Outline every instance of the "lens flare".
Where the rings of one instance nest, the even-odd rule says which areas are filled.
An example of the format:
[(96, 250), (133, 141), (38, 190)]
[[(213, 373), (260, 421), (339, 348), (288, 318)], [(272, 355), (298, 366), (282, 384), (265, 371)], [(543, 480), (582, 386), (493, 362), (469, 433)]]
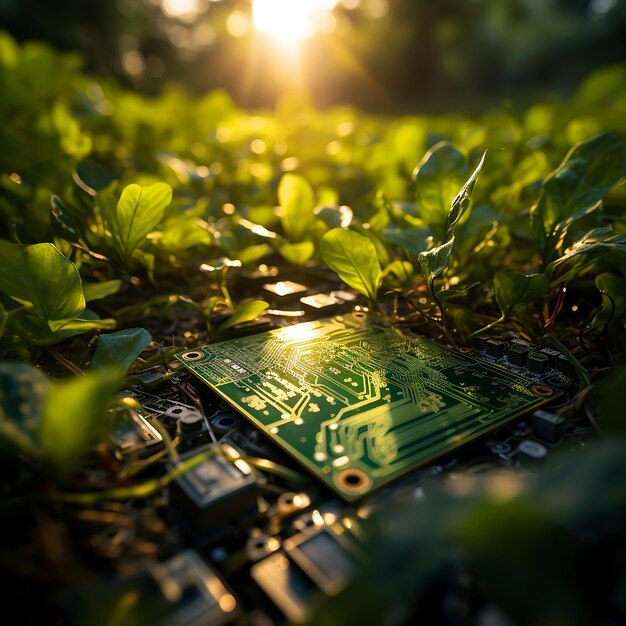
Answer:
[(295, 48), (302, 42), (312, 37), (319, 29), (325, 18), (329, 16), (339, 0), (254, 0), (252, 7), (254, 26), (258, 31), (267, 35), (285, 48)]

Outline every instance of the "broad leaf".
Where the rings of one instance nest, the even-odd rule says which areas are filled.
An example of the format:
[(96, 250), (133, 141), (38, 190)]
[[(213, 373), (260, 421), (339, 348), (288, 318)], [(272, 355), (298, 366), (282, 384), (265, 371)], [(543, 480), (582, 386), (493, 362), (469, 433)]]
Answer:
[(220, 333), (227, 329), (242, 323), (254, 320), (265, 310), (269, 307), (268, 303), (258, 300), (254, 300), (238, 306), (230, 317), (222, 324), (218, 327), (217, 332)]
[(148, 277), (153, 284), (156, 284), (155, 275), (154, 276), (155, 266), (155, 258), (154, 254), (145, 251), (137, 248), (132, 252), (132, 259), (136, 260), (143, 266), (147, 273)]
[(97, 192), (107, 187), (113, 180), (113, 176), (103, 165), (91, 158), (87, 157), (78, 163), (73, 178), (78, 186), (91, 196), (95, 196)]
[(407, 261), (403, 261), (399, 259), (395, 259), (384, 268), (383, 275), (386, 283), (391, 283), (392, 287), (396, 285), (406, 287), (410, 285), (413, 277), (414, 271), (413, 265)]
[(591, 322), (591, 326), (595, 329), (604, 331), (609, 326), (620, 329), (623, 334), (624, 320), (626, 316), (626, 278), (608, 273), (604, 273), (597, 276), (595, 280), (595, 284), (602, 296), (602, 307)]
[(626, 254), (626, 234), (617, 234), (610, 228), (605, 227), (592, 230), (567, 249), (563, 256), (549, 264), (546, 269), (546, 274), (551, 277), (551, 284), (556, 285), (570, 280), (582, 272), (600, 257), (608, 253), (617, 253)]
[(113, 400), (119, 381), (118, 374), (107, 371), (90, 373), (83, 377), (77, 377), (67, 381), (52, 383), (45, 399), (39, 433), (39, 441), (42, 454), (62, 476), (67, 476), (75, 467), (86, 450), (105, 430), (107, 425), (106, 410)]
[(86, 306), (80, 276), (75, 265), (60, 253), (54, 245), (47, 243), (28, 245), (18, 245), (0, 239), (0, 256), (3, 266), (0, 275), (0, 290), (12, 299), (30, 309), (36, 316), (45, 321), (64, 320), (78, 316)]
[(302, 240), (307, 234), (315, 218), (313, 210), (315, 205), (313, 190), (307, 181), (301, 176), (294, 174), (285, 174), (280, 181), (278, 188), (278, 201), (283, 210), (282, 223), (283, 229), (287, 238), (295, 242)]
[(242, 266), (249, 265), (255, 263), (272, 252), (271, 245), (263, 243), (265, 244), (258, 244), (249, 246), (240, 250), (238, 256)]
[(134, 361), (151, 342), (151, 335), (144, 328), (132, 328), (101, 335), (92, 360), (92, 367), (100, 369), (107, 368), (115, 370), (124, 375)]
[(295, 265), (302, 266), (313, 256), (315, 249), (313, 242), (307, 241), (297, 243), (283, 243), (278, 249), (279, 253), (289, 262)]
[(546, 262), (553, 258), (556, 246), (565, 233), (571, 222), (592, 211), (624, 174), (626, 163), (626, 145), (616, 133), (604, 133), (572, 148), (558, 168), (546, 179), (538, 202), (531, 212), (531, 221), (535, 237), (543, 252), (543, 257)]
[(52, 194), (51, 199), (51, 223), (54, 233), (59, 237), (73, 243), (77, 243), (81, 239), (83, 231), (83, 224), (79, 215), (77, 215), (76, 211), (71, 209), (64, 204), (58, 196)]
[(534, 274), (526, 275), (513, 272), (497, 272), (494, 277), (494, 284), (495, 298), (499, 306), (502, 313), (502, 319), (508, 319), (512, 314), (520, 312), (526, 309), (529, 303), (543, 297), (547, 293), (549, 286), (547, 277), (543, 274)]
[(426, 251), (428, 246), (427, 239), (432, 236), (432, 232), (429, 228), (403, 227), (391, 223), (387, 225), (383, 232), (383, 237), (388, 243), (405, 250), (411, 254), (417, 256)]
[(435, 279), (440, 275), (448, 268), (450, 255), (454, 244), (454, 236), (449, 241), (426, 252), (420, 253), (418, 258), (422, 272), (432, 292)]
[(440, 142), (428, 151), (414, 172), (416, 201), (419, 214), (429, 227), (433, 229), (440, 240), (444, 235), (446, 222), (451, 205), (468, 171), (466, 160), (463, 154), (449, 143)]
[(372, 302), (376, 302), (376, 296), (382, 282), (382, 273), (374, 244), (367, 238), (353, 231), (340, 229), (333, 229), (324, 235), (320, 242), (320, 252), (325, 263), (348, 285), (357, 291), (367, 296)]
[(88, 302), (99, 300), (119, 292), (122, 285), (122, 281), (118, 279), (108, 281), (100, 282), (83, 283), (83, 288), (85, 300)]
[(170, 204), (172, 197), (172, 190), (170, 186), (164, 183), (158, 183), (144, 187), (134, 184), (128, 185), (121, 194), (114, 213), (111, 213), (111, 208), (104, 204), (103, 209), (117, 249), (127, 266), (129, 265), (135, 250), (142, 247), (148, 234), (157, 226), (164, 216), (166, 207)]
[(353, 220), (353, 212), (350, 207), (343, 205), (328, 205), (326, 206), (320, 207), (314, 211), (315, 216), (326, 225), (328, 229), (337, 228), (348, 228), (351, 224)]

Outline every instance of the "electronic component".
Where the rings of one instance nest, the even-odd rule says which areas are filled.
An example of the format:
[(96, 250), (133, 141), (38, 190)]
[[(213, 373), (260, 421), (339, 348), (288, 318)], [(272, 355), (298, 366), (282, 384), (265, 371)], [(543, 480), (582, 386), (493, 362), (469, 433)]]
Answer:
[(537, 374), (543, 374), (547, 371), (550, 360), (550, 357), (544, 353), (540, 351), (536, 351), (530, 353), (527, 358), (527, 366), (530, 371)]
[(537, 438), (549, 444), (554, 444), (561, 440), (563, 425), (565, 421), (563, 417), (543, 410), (536, 410), (531, 417), (531, 425), (533, 433)]
[(195, 374), (346, 500), (353, 500), (418, 466), (538, 407), (559, 392), (491, 362), (445, 348), (426, 339), (368, 321), (363, 313), (300, 324), (249, 337), (210, 345), (183, 353), (177, 357)]
[(162, 438), (158, 431), (141, 415), (137, 411), (130, 409), (123, 418), (120, 425), (109, 437), (115, 456), (119, 459), (127, 458), (133, 456), (141, 457), (154, 453), (156, 449), (162, 445)]
[(541, 444), (532, 440), (525, 440), (519, 443), (517, 453), (518, 451), (518, 461), (525, 469), (532, 469), (540, 464), (547, 455), (547, 449)]
[(307, 307), (313, 309), (318, 312), (327, 312), (335, 308), (343, 302), (332, 295), (322, 293), (318, 293), (300, 298), (300, 302)]
[(356, 556), (344, 540), (326, 527), (316, 527), (316, 532), (305, 532), (289, 538), (284, 541), (283, 546), (286, 552), (316, 584), (322, 591), (331, 596), (336, 595), (346, 587), (355, 572), (357, 564)]
[(174, 409), (180, 411), (176, 414), (177, 422), (177, 431), (181, 439), (181, 447), (188, 448), (192, 446), (196, 446), (209, 441), (209, 434), (206, 428), (205, 421), (202, 414), (197, 410), (184, 407), (180, 407), (180, 409)]
[[(232, 462), (221, 453), (213, 455), (172, 482), (170, 486), (170, 500), (172, 508), (182, 527), (197, 540), (213, 538), (229, 530), (229, 526), (250, 519), (258, 514), (256, 476), (251, 467), (242, 458)], [(211, 448), (207, 446), (193, 451), (194, 455)], [(187, 454), (182, 460), (191, 456)]]
[(308, 289), (307, 287), (298, 283), (288, 280), (286, 281), (279, 281), (275, 283), (267, 284), (263, 284), (263, 289), (281, 298), (293, 296), (299, 294), (305, 293)]
[(522, 344), (516, 343), (512, 343), (507, 350), (507, 358), (509, 362), (513, 365), (519, 366), (521, 367), (525, 365), (526, 359), (529, 352), (528, 347)]
[(290, 622), (298, 624), (306, 622), (311, 616), (312, 609), (320, 593), (312, 581), (292, 562), (287, 558), (283, 552), (278, 551), (252, 566), (250, 571), (253, 579), (270, 598)]
[(505, 351), (506, 343), (502, 340), (494, 338), (491, 338), (486, 341), (485, 346), (485, 350), (487, 355), (496, 358), (503, 356)]
[(186, 550), (164, 562), (151, 567), (150, 573), (168, 604), (161, 615), (153, 622), (158, 626), (221, 626), (230, 622), (238, 616), (238, 604), (233, 594), (229, 592), (223, 583), (196, 551)]

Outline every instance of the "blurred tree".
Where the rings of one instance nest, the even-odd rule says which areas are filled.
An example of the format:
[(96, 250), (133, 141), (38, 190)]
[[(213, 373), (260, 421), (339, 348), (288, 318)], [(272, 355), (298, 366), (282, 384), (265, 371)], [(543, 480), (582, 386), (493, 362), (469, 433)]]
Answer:
[(80, 50), (90, 70), (113, 76), (144, 92), (158, 92), (167, 80), (180, 80), (196, 93), (216, 87), (226, 88), (240, 104), (253, 107), (273, 105), (280, 93), (291, 86), (295, 75), (314, 95), (314, 102), (322, 107), (347, 102), (372, 110), (412, 109), (459, 100), (544, 88), (568, 90), (593, 68), (626, 60), (626, 0), (510, 0), (504, 3), (476, 0), (339, 0), (333, 20), (303, 47), (302, 66), (292, 66), (266, 40), (255, 33), (251, 21), (251, 0), (94, 0), (88, 3), (77, 0), (0, 0), (0, 26), (21, 40), (35, 38), (45, 40), (61, 50)]

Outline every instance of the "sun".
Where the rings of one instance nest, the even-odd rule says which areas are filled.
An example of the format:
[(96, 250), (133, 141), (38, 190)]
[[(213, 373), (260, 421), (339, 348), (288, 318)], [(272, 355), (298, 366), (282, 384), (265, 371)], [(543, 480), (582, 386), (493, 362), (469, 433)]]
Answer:
[(254, 25), (257, 30), (267, 35), (285, 48), (295, 48), (302, 42), (312, 37), (317, 30), (317, 26), (324, 17), (329, 15), (340, 0), (253, 0), (252, 11)]

